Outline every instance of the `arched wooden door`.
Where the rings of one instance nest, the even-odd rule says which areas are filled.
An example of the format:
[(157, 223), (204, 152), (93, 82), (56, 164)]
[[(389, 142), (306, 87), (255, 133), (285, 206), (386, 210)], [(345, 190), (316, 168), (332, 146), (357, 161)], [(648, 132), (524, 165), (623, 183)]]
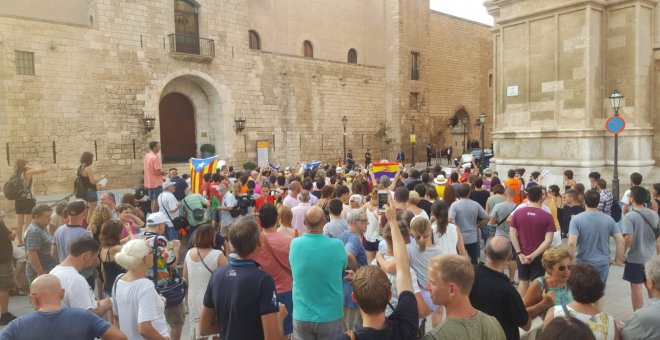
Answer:
[(164, 162), (186, 162), (192, 157), (196, 157), (196, 139), (194, 113), (194, 109), (192, 103), (183, 95), (179, 93), (170, 93), (161, 99), (159, 107), (159, 114), (162, 156)]

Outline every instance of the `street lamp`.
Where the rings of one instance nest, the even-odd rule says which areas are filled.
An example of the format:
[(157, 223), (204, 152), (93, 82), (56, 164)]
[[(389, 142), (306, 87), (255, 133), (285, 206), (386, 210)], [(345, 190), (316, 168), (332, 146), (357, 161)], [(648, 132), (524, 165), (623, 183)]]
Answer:
[[(412, 165), (415, 166), (415, 143), (416, 141), (415, 130), (416, 116), (413, 115), (411, 118), (412, 128), (412, 132), (410, 137), (411, 145)], [(412, 138), (415, 137), (415, 139)]]
[[(614, 136), (614, 165), (612, 185), (612, 192), (615, 202), (619, 202), (619, 189), (618, 166), (618, 132)], [(619, 110), (621, 106), (624, 97), (616, 88), (611, 94), (609, 98), (611, 106), (614, 110), (614, 116), (619, 116)]]
[(484, 167), (485, 150), (483, 149), (485, 148), (484, 133), (486, 119), (486, 115), (482, 112), (479, 117), (480, 125), (481, 148), (481, 152), (480, 165), (479, 163), (480, 169), (480, 173), (483, 173)]
[(347, 156), (346, 147), (346, 143), (347, 133), (346, 131), (348, 120), (347, 116), (344, 115), (342, 118), (343, 132), (343, 160), (342, 164), (343, 166), (346, 162), (346, 154)]
[(464, 137), (463, 146), (463, 153), (466, 153), (466, 149), (467, 145), (466, 141), (467, 133), (466, 128), (468, 121), (468, 119), (464, 117), (464, 118), (461, 119), (461, 121), (463, 125), (463, 133)]

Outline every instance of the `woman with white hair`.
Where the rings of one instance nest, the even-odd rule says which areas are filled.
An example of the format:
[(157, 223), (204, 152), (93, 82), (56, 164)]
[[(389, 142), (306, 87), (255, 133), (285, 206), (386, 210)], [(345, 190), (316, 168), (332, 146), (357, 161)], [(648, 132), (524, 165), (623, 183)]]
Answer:
[(123, 333), (127, 335), (128, 339), (169, 339), (170, 334), (164, 313), (166, 305), (155, 289), (153, 282), (147, 278), (147, 271), (153, 264), (153, 251), (146, 241), (139, 239), (134, 239), (126, 243), (119, 253), (115, 254), (115, 262), (127, 270), (126, 274), (118, 276), (113, 286), (113, 313), (116, 322)]

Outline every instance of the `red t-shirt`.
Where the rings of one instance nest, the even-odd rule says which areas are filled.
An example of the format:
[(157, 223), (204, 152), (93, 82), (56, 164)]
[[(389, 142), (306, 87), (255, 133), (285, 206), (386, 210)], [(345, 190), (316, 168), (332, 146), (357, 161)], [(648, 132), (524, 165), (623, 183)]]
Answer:
[(530, 207), (523, 207), (515, 211), (510, 224), (510, 228), (516, 228), (521, 252), (525, 255), (529, 255), (537, 249), (545, 239), (545, 234), (549, 232), (554, 233), (556, 229), (552, 215), (540, 208)]
[[(264, 244), (257, 261), (261, 266), (263, 270), (270, 274), (274, 279), (277, 293), (289, 292), (292, 291), (292, 277), (287, 274), (272, 256)], [(272, 233), (263, 232), (275, 255), (283, 265), (290, 269), (289, 258), (290, 246), (292, 239), (290, 236), (278, 232)]]
[(275, 205), (274, 203), (275, 201), (275, 196), (267, 195), (265, 200), (263, 195), (255, 199), (255, 211), (257, 211), (258, 212), (261, 207), (264, 203), (269, 203)]
[(222, 201), (222, 197), (220, 195), (218, 191), (218, 186), (222, 183), (214, 182), (209, 184), (208, 197), (210, 200), (212, 197), (216, 197), (220, 202)]

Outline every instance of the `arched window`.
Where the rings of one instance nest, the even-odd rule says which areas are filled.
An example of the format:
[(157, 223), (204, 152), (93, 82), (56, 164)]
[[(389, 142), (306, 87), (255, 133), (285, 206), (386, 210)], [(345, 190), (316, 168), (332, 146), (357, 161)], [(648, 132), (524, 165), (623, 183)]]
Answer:
[(348, 50), (347, 60), (349, 64), (350, 63), (357, 64), (357, 51), (353, 48), (352, 48)]
[(309, 40), (305, 40), (303, 43), (303, 53), (304, 57), (312, 58), (314, 57), (313, 52), (313, 48), (312, 44)]
[(249, 30), (249, 48), (255, 50), (261, 50), (260, 42), (260, 38), (259, 34), (255, 31), (253, 30)]

